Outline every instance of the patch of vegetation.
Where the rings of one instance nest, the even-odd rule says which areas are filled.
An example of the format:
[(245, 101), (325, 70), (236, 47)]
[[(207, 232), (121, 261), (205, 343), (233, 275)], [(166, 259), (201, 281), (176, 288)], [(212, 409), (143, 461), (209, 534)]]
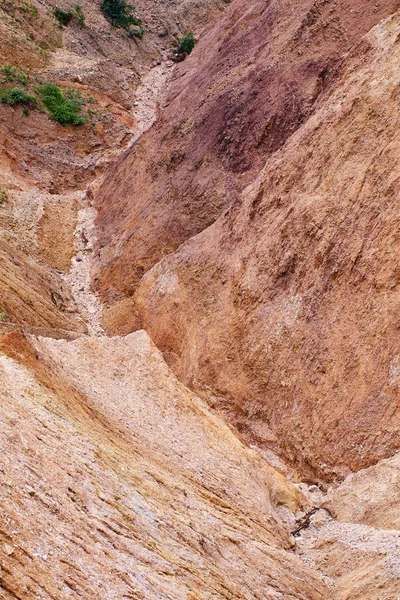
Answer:
[(85, 27), (85, 18), (82, 7), (79, 3), (74, 5), (74, 10), (65, 11), (57, 6), (53, 11), (53, 15), (58, 21), (61, 28), (70, 24), (73, 19), (75, 19), (80, 27)]
[(30, 107), (34, 107), (36, 104), (36, 98), (32, 95), (25, 92), (19, 88), (15, 87), (10, 90), (0, 93), (0, 98), (1, 102), (5, 103), (11, 106), (15, 106), (21, 104), (29, 105)]
[[(116, 28), (122, 28), (129, 32), (130, 35), (135, 37), (142, 38), (144, 33), (144, 28), (140, 19), (137, 19), (133, 14), (137, 8), (134, 5), (130, 4), (125, 0), (103, 0), (100, 7), (108, 21)], [(136, 29), (131, 29), (132, 25)]]
[(8, 201), (8, 194), (7, 190), (0, 186), (0, 206)]
[[(52, 119), (63, 125), (69, 125), (79, 126), (89, 121), (95, 114), (87, 108), (86, 103), (95, 103), (93, 97), (83, 98), (78, 91), (71, 89), (63, 90), (55, 84), (41, 80), (37, 75), (31, 78), (19, 68), (8, 64), (0, 67), (0, 102), (14, 107), (22, 104), (24, 116), (28, 117), (32, 109), (37, 109), (43, 112), (47, 112)], [(25, 86), (25, 90), (15, 84), (18, 82)]]
[(3, 76), (2, 83), (11, 82), (15, 81), (15, 80), (23, 85), (27, 85), (29, 80), (29, 76), (23, 71), (17, 67), (9, 64), (2, 66), (0, 70)]
[(4, 309), (0, 306), (0, 323), (5, 323), (10, 322), (10, 318)]
[(9, 63), (1, 68), (1, 71), (4, 76), (4, 79), (8, 81), (14, 81), (15, 77), (16, 69), (16, 67), (12, 67)]
[(66, 90), (64, 93), (57, 85), (49, 83), (43, 83), (37, 90), (44, 106), (49, 113), (52, 119), (63, 125), (68, 124), (76, 126), (86, 123), (88, 119), (86, 115), (82, 114), (84, 106), (84, 100), (76, 90)]
[(37, 7), (28, 2), (24, 1), (23, 0), (20, 6), (20, 10), (32, 16), (37, 17), (39, 13)]
[(84, 17), (82, 6), (78, 4), (76, 4), (74, 8), (75, 8), (74, 16), (79, 26), (84, 27), (85, 25), (85, 15)]
[(65, 11), (62, 9), (58, 7), (56, 7), (53, 11), (54, 16), (58, 21), (61, 27), (66, 26), (70, 23), (74, 16), (74, 13), (71, 11)]
[(175, 50), (178, 55), (189, 55), (194, 48), (196, 42), (192, 31), (187, 31), (182, 37), (177, 39), (176, 44)]

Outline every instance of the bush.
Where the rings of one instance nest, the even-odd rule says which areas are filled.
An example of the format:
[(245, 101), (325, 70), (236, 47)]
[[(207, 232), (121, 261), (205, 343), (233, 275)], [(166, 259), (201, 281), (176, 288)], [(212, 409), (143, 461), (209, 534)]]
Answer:
[(28, 105), (32, 107), (36, 106), (36, 100), (34, 96), (26, 93), (22, 90), (18, 88), (14, 88), (6, 92), (1, 93), (0, 98), (3, 103), (6, 103), (11, 106), (22, 104)]
[(132, 13), (136, 10), (134, 5), (130, 4), (125, 0), (103, 0), (103, 1), (100, 7), (105, 16), (114, 27), (118, 28), (122, 28), (129, 31), (131, 26), (137, 27), (140, 29), (131, 31), (131, 35), (142, 38), (144, 30), (139, 19), (135, 18)]
[(64, 26), (68, 25), (71, 21), (73, 19), (74, 15), (72, 11), (65, 11), (58, 7), (56, 7), (53, 11), (54, 17), (58, 20), (61, 27)]
[(179, 38), (176, 43), (176, 50), (177, 54), (184, 54), (189, 55), (193, 50), (195, 45), (195, 41), (194, 36), (192, 31), (188, 31), (190, 32), (185, 33), (183, 37)]
[(38, 89), (38, 93), (42, 101), (44, 106), (48, 111), (52, 119), (63, 125), (70, 124), (76, 126), (81, 125), (87, 122), (87, 117), (81, 114), (84, 106), (84, 101), (78, 92), (74, 90), (68, 90), (64, 93), (57, 85), (49, 83), (43, 83)]

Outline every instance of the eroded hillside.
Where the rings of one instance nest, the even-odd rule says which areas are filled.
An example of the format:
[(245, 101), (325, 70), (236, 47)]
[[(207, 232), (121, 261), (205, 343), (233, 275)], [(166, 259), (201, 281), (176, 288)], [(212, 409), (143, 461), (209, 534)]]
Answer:
[(397, 228), (398, 74), (400, 20), (398, 13), (374, 27), (342, 64), (340, 80), (321, 97), (314, 115), (267, 162), (260, 177), (244, 191), (243, 202), (227, 211), (216, 223), (147, 272), (137, 294), (146, 327), (157, 344), (169, 353), (171, 364), (182, 379), (196, 389), (208, 390), (214, 401), (250, 441), (274, 447), (309, 476), (340, 476), (393, 454), (399, 447), (398, 335), (399, 277)]
[[(74, 237), (79, 210), (89, 206), (92, 189), (99, 185), (108, 164), (129, 146), (143, 127), (143, 121), (154, 120), (159, 94), (174, 64), (169, 60), (174, 38), (190, 27), (199, 32), (206, 23), (217, 16), (225, 5), (224, 0), (212, 0), (154, 3), (145, 0), (137, 4), (135, 15), (142, 20), (146, 35), (139, 39), (111, 25), (100, 9), (100, 3), (84, 0), (79, 6), (85, 22), (81, 25), (76, 17), (61, 28), (53, 12), (56, 6), (67, 12), (76, 6), (68, 1), (58, 3), (35, 0), (3, 1), (0, 8), (0, 87), (3, 100), (0, 104), (0, 229), (2, 240), (10, 245), (9, 259), (14, 260), (14, 254), (20, 251), (36, 262), (34, 269), (56, 269), (62, 273), (47, 273), (54, 281), (69, 271), (79, 242)], [(32, 298), (29, 308), (19, 306), (14, 297), (16, 290), (6, 264), (2, 260), (0, 304), (13, 322), (35, 326), (42, 320), (42, 312), (54, 311), (41, 287), (28, 279), (26, 285)], [(49, 115), (38, 92), (43, 84), (57, 85), (66, 93), (79, 94), (83, 102), (83, 112), (86, 122), (78, 127), (67, 125), (62, 126)], [(140, 113), (141, 103), (137, 97), (137, 89), (153, 103), (149, 115)], [(28, 98), (19, 97), (19, 101), (7, 97), (7, 93), (15, 89)], [(56, 283), (54, 294), (65, 297), (60, 283)], [(147, 74), (146, 89), (140, 89)], [(59, 319), (49, 324), (59, 328)], [(15, 269), (21, 269), (20, 261), (15, 261)]]
[[(61, 29), (48, 1), (5, 1), (0, 5), (0, 145), (0, 450), (0, 597), (6, 600), (138, 599), (161, 600), (397, 600), (400, 595), (398, 274), (397, 148), (400, 45), (400, 3), (390, 0), (367, 5), (357, 0), (258, 1), (190, 0), (138, 1), (135, 13), (145, 27), (143, 38), (111, 26), (96, 1), (82, 0), (80, 7), (63, 0), (57, 8), (75, 13)], [(75, 126), (56, 123), (43, 99), (51, 83), (79, 107)], [(193, 28), (198, 41), (192, 54), (176, 65), (171, 59), (174, 37)]]
[(123, 297), (132, 295), (144, 272), (186, 240), (212, 224), (233, 202), (239, 201), (241, 190), (255, 178), (269, 156), (277, 151), (314, 111), (321, 92), (339, 78), (343, 57), (373, 26), (400, 7), (398, 0), (389, 0), (375, 4), (362, 1), (286, 0), (234, 2), (214, 27), (203, 36), (194, 54), (177, 68), (167, 99), (167, 104), (155, 126), (111, 172), (96, 198), (100, 255), (97, 287), (107, 303), (116, 303)]

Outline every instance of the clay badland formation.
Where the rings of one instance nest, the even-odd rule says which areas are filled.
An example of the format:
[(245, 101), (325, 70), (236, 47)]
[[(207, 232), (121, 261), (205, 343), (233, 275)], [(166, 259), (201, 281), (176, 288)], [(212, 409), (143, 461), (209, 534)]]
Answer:
[[(97, 599), (396, 600), (400, 597), (399, 238), (398, 183), (400, 72), (400, 1), (368, 3), (357, 0), (231, 0), (138, 1), (135, 13), (146, 30), (140, 39), (106, 21), (98, 0), (52, 3), (47, 0), (4, 0), (0, 7), (0, 147), (0, 448), (0, 599)], [(63, 125), (54, 120), (40, 98), (41, 85), (55, 85), (80, 104), (85, 123)], [(191, 29), (197, 40), (194, 51), (181, 62), (172, 61), (174, 39)], [(56, 7), (76, 15), (61, 28), (53, 12)], [(32, 98), (13, 103), (7, 95), (15, 87)]]

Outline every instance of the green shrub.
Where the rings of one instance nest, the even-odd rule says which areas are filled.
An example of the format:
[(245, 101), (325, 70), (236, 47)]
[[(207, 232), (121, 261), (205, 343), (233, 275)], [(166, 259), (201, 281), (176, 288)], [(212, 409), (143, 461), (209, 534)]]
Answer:
[(140, 29), (131, 31), (131, 34), (142, 38), (144, 30), (139, 19), (135, 18), (132, 13), (136, 10), (135, 6), (129, 3), (125, 0), (103, 0), (103, 1), (100, 7), (105, 16), (114, 27), (118, 28), (122, 28), (129, 31), (131, 26), (137, 27)]
[(54, 17), (58, 20), (61, 27), (69, 24), (73, 18), (75, 14), (71, 11), (65, 11), (62, 9), (58, 7), (56, 7), (53, 11), (53, 13)]
[(49, 83), (43, 83), (38, 89), (38, 93), (42, 101), (44, 106), (48, 111), (52, 119), (63, 125), (70, 124), (76, 126), (81, 125), (87, 122), (87, 117), (82, 114), (82, 110), (84, 106), (84, 101), (79, 93), (74, 90), (66, 90), (64, 93), (57, 85)]
[(36, 100), (34, 96), (26, 93), (22, 90), (18, 88), (14, 88), (8, 91), (0, 93), (0, 99), (2, 102), (12, 106), (23, 104), (33, 107), (36, 105)]
[(195, 45), (195, 41), (194, 36), (192, 31), (190, 31), (185, 33), (182, 37), (177, 40), (176, 45), (176, 50), (177, 54), (184, 54), (189, 55), (192, 51)]

